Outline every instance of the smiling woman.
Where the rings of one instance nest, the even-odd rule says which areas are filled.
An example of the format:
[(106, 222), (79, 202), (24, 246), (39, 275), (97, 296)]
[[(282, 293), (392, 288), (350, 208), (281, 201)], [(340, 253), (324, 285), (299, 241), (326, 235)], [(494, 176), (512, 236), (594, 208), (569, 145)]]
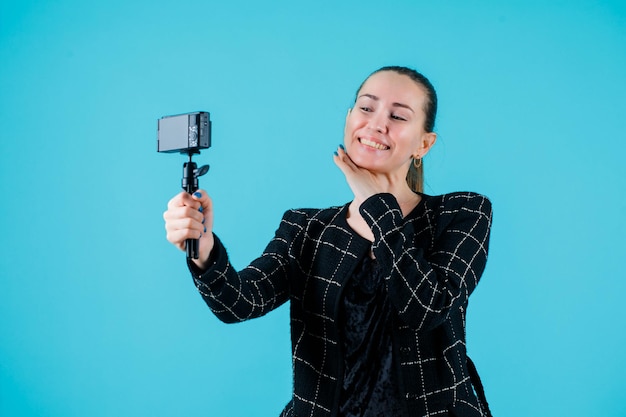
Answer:
[(350, 417), (399, 416), (491, 416), (477, 373), (465, 350), (465, 313), (469, 298), (485, 269), (491, 224), (491, 204), (487, 198), (470, 192), (431, 196), (421, 193), (421, 160), (437, 140), (433, 128), (437, 105), (434, 88), (422, 74), (404, 67), (385, 67), (373, 73), (359, 88), (355, 104), (346, 117), (344, 142), (335, 153), (334, 162), (343, 173), (355, 197), (349, 205), (328, 208), (288, 210), (262, 255), (241, 271), (234, 270), (223, 244), (213, 232), (213, 203), (205, 191), (178, 194), (170, 201), (164, 214), (168, 240), (182, 250), (186, 239), (199, 239), (199, 258), (187, 262), (199, 292), (216, 316), (225, 322), (239, 322), (264, 315), (289, 300), (290, 304), (294, 391), (282, 416), (327, 416)]
[[(408, 88), (413, 88), (417, 87), (422, 88), (425, 95), (421, 108), (425, 117), (423, 124), (424, 131), (428, 133), (433, 133), (437, 111), (437, 95), (433, 86), (427, 78), (420, 73), (409, 68), (397, 66), (390, 66), (381, 68), (372, 74), (359, 88), (355, 102), (358, 102), (360, 92), (362, 92), (366, 82), (371, 80), (376, 73), (387, 72), (398, 75), (405, 75), (406, 77), (398, 77), (400, 81), (406, 83), (408, 76), (415, 84)], [(420, 159), (415, 161), (409, 168), (407, 178), (410, 188), (417, 192), (423, 192), (423, 165)], [(406, 104), (400, 103), (393, 103), (398, 107), (403, 107), (407, 108), (411, 111), (413, 116), (415, 116), (415, 110)], [(400, 113), (390, 116), (396, 119), (403, 120), (409, 120)], [(434, 144), (436, 136), (433, 136), (429, 148)], [(374, 99), (377, 97), (364, 93), (363, 95)], [(421, 115), (417, 113), (417, 118)]]
[[(378, 189), (382, 189), (395, 195), (405, 217), (420, 201), (419, 193), (423, 188), (422, 158), (436, 142), (436, 135), (432, 130), (436, 108), (436, 95), (430, 83), (421, 74), (402, 67), (384, 67), (374, 73), (363, 83), (358, 92), (354, 108), (349, 111), (346, 121), (344, 137), (345, 148), (341, 148), (342, 154), (337, 156), (335, 162), (344, 173), (355, 195), (355, 199), (350, 206), (347, 222), (363, 237), (373, 240), (373, 236), (368, 225), (359, 214), (359, 207), (364, 200)], [(357, 179), (364, 175), (370, 176), (370, 183), (361, 181), (351, 182), (352, 173), (359, 171)], [(430, 122), (428, 131), (425, 126), (427, 118)], [(425, 79), (427, 86), (417, 80)], [(369, 186), (375, 187), (362, 189)]]

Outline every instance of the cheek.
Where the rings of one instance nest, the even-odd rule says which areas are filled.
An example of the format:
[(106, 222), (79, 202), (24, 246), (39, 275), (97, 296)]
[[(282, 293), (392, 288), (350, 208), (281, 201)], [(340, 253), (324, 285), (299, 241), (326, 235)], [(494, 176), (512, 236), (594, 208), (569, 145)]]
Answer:
[(349, 124), (347, 120), (346, 119), (346, 123), (344, 127), (343, 144), (346, 146), (348, 146), (349, 142), (350, 142), (351, 132)]
[(346, 119), (344, 131), (347, 134), (351, 134), (364, 125), (364, 122), (362, 118), (357, 115), (353, 114), (350, 114)]
[(351, 117), (347, 117), (346, 120), (344, 128), (344, 137), (348, 138), (352, 133), (355, 130), (354, 123), (353, 119)]
[(406, 139), (406, 143), (413, 148), (417, 149), (421, 147), (421, 138), (423, 134), (423, 129), (419, 128), (411, 127), (413, 128), (407, 129), (403, 132), (403, 135)]

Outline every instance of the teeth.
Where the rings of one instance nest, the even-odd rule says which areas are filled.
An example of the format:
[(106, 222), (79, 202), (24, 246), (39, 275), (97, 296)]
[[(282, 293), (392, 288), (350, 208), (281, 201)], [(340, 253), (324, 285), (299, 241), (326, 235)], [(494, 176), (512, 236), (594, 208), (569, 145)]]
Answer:
[(384, 145), (364, 138), (360, 138), (360, 142), (365, 145), (380, 150), (385, 150), (389, 149), (389, 147)]

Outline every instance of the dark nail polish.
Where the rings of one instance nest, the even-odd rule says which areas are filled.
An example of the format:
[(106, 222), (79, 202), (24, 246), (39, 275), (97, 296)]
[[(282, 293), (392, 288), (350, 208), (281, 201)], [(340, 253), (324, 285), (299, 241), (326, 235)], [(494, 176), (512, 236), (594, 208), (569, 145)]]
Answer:
[(204, 232), (205, 234), (207, 230), (205, 226), (204, 228)]
[(205, 222), (205, 218), (202, 219), (202, 224), (206, 223)]
[(203, 211), (203, 207), (201, 205), (198, 210), (200, 210), (198, 211), (202, 213)]
[(345, 148), (343, 144), (340, 144), (339, 147), (343, 150), (345, 151)]
[(333, 152), (335, 156), (338, 156), (338, 153), (335, 151)]
[(202, 194), (199, 192), (194, 192), (194, 194), (193, 194), (195, 197), (200, 198), (202, 197)]

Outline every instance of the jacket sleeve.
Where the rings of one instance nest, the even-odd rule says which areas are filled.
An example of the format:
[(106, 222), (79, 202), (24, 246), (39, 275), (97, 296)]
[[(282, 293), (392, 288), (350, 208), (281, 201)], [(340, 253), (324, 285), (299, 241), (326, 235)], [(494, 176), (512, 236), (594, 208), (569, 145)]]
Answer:
[(278, 229), (261, 256), (253, 261), (250, 265), (238, 272), (230, 263), (224, 246), (215, 235), (215, 245), (211, 255), (209, 268), (203, 272), (199, 271), (192, 262), (187, 262), (195, 284), (204, 300), (216, 316), (221, 320), (227, 323), (239, 322), (262, 316), (283, 304), (289, 298), (289, 279), (291, 267), (291, 251), (301, 228), (296, 222), (294, 211), (288, 211), (284, 215)]
[[(491, 204), (486, 197), (472, 193), (457, 193), (446, 196), (435, 224), (430, 224), (432, 235), (415, 229), (415, 222), (404, 221), (399, 205), (392, 194), (380, 194), (372, 196), (361, 205), (360, 211), (374, 233), (373, 251), (386, 279), (388, 294), (401, 320), (410, 326), (419, 330), (429, 330), (441, 324), (451, 312), (466, 305), (469, 296), (476, 286), (486, 264), (492, 215)], [(415, 245), (416, 241), (421, 238), (433, 239), (429, 245)]]

